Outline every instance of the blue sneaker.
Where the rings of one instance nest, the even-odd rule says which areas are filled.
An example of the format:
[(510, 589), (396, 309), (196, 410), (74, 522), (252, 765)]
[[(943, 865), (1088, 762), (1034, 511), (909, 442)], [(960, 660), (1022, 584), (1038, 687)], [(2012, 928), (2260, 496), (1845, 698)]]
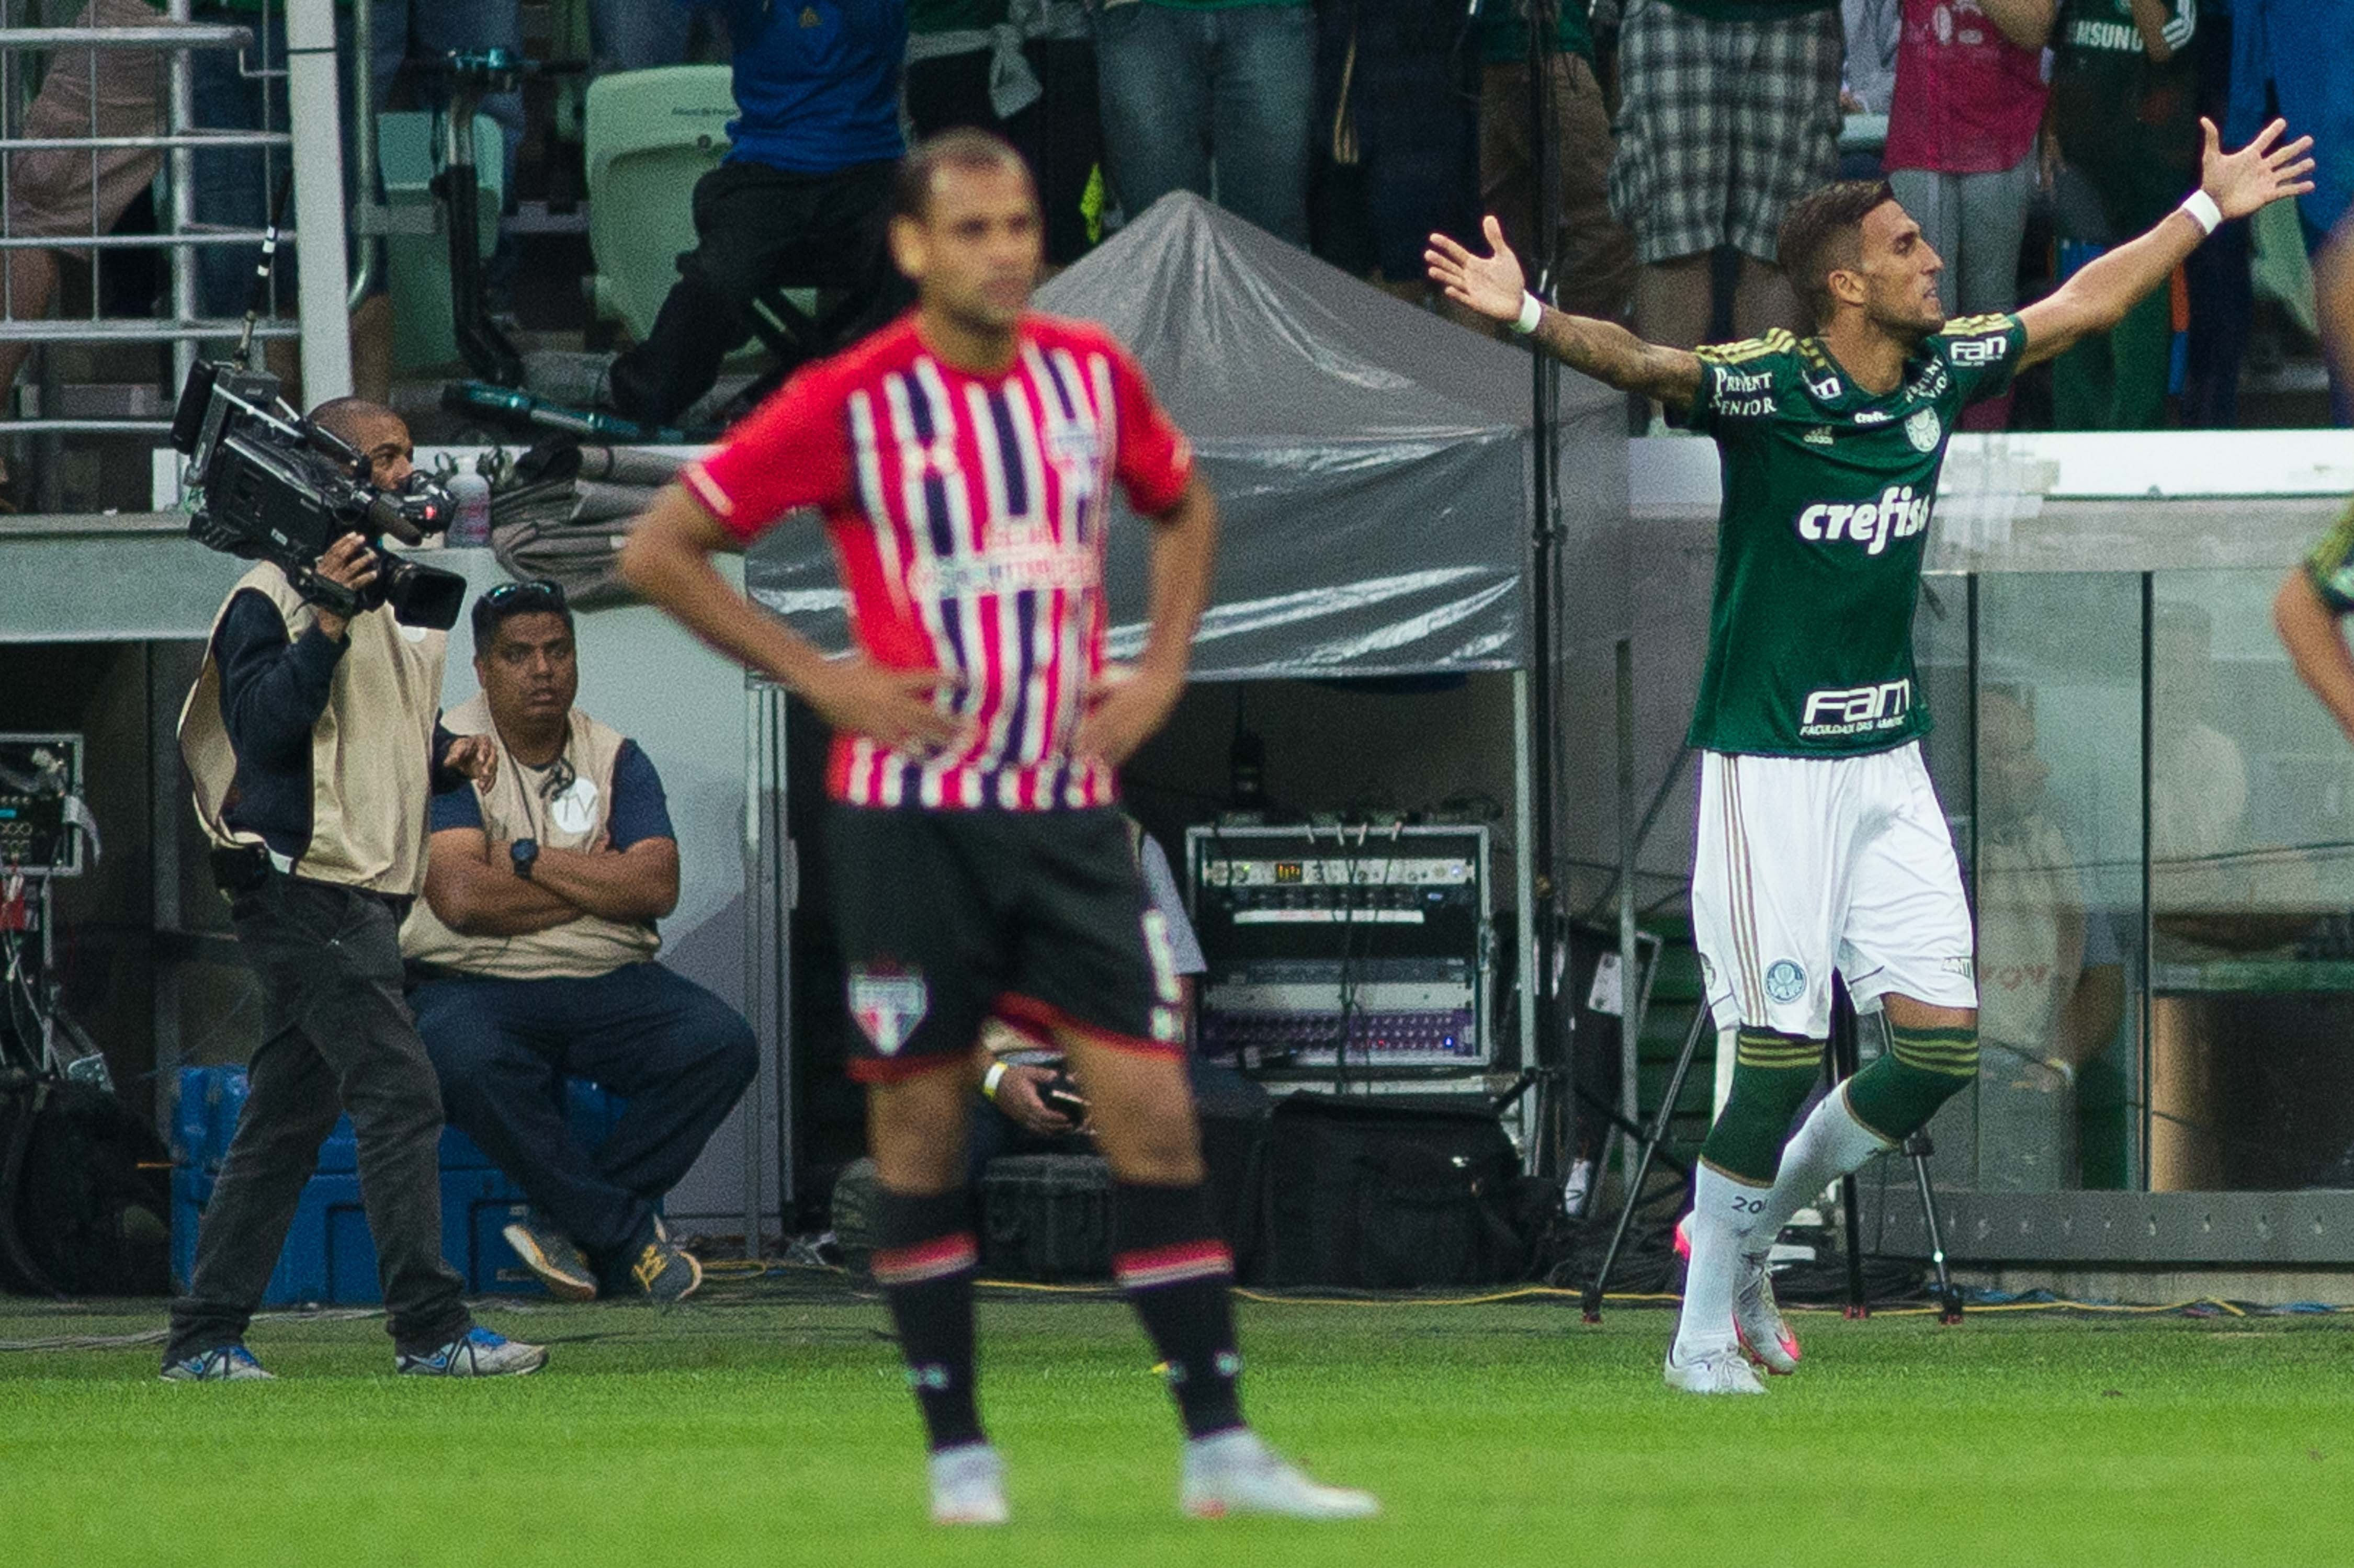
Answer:
[(427, 1354), (397, 1353), (396, 1372), (402, 1374), (465, 1377), (525, 1375), (543, 1367), (548, 1354), (544, 1347), (510, 1340), (490, 1330), (476, 1325), (464, 1335)]
[(164, 1381), (274, 1381), (273, 1375), (261, 1367), (242, 1343), (232, 1343), (214, 1348), (164, 1365), (160, 1377)]

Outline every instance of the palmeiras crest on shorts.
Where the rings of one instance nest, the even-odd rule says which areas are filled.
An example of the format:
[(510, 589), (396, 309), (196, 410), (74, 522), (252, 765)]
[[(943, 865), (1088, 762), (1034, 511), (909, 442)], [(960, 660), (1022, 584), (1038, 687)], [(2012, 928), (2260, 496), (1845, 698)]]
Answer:
[(1774, 962), (1766, 970), (1764, 979), (1765, 991), (1773, 1001), (1787, 1003), (1795, 1001), (1804, 993), (1807, 984), (1807, 975), (1802, 966), (1792, 960), (1784, 959)]
[(848, 973), (847, 999), (850, 1014), (876, 1050), (885, 1057), (894, 1055), (905, 1044), (929, 1008), (928, 985), (920, 974), (854, 966)]
[(1943, 435), (1940, 420), (1935, 408), (1923, 408), (1912, 414), (1905, 421), (1903, 429), (1909, 440), (1915, 450), (1925, 453), (1935, 450)]

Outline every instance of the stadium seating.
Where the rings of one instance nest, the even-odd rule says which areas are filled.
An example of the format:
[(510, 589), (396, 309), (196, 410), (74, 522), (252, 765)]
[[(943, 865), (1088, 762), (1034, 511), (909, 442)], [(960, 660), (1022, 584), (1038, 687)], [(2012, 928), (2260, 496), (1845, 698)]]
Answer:
[[(453, 329), (448, 237), (438, 223), (432, 233), (392, 235), (386, 239), (387, 280), (395, 307), (395, 368), (401, 372), (447, 366), (459, 357)], [(429, 185), (440, 165), (437, 116), (428, 112), (387, 112), (377, 117), (378, 154), (387, 208), (397, 211), (433, 210), (436, 200)], [(487, 261), (496, 246), (504, 193), (502, 159), (492, 155), (478, 163), (480, 255)], [(477, 147), (495, 150), (501, 143), (501, 128), (486, 116), (475, 116)]]
[(599, 318), (620, 322), (641, 342), (646, 336), (676, 275), (675, 258), (695, 244), (690, 197), (696, 180), (720, 162), (728, 146), (724, 126), (737, 114), (728, 67), (683, 66), (608, 74), (593, 81), (587, 93), (583, 130), (589, 204), (589, 243), (596, 271), (588, 283), (592, 310)]

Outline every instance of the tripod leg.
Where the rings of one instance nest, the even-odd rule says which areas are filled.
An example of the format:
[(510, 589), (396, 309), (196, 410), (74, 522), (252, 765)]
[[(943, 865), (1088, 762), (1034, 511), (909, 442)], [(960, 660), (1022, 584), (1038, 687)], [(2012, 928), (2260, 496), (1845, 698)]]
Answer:
[(1582, 1305), (1584, 1320), (1589, 1323), (1600, 1322), (1600, 1308), (1606, 1285), (1630, 1225), (1654, 1157), (1665, 1137), (1699, 1042), (1706, 1028), (1709, 1015), (1705, 1004), (1700, 1004), (1668, 1081), (1662, 1103), (1638, 1144), (1638, 1153), (1618, 1217), (1604, 1257), (1584, 1296)]
[(1848, 1293), (1843, 1315), (1849, 1319), (1861, 1319), (1871, 1314), (1861, 1266), (1860, 1222), (1857, 1185), (1852, 1173), (1840, 1177), (1840, 1197), (1844, 1221), (1843, 1233)]
[[(1861, 1265), (1860, 1216), (1856, 1182), (1851, 1173), (1841, 1178), (1840, 1184), (1848, 1293), (1844, 1317), (1854, 1319), (1869, 1317), (1869, 1304)], [(1832, 1090), (1858, 1071), (1859, 1057), (1856, 1016), (1842, 979), (1835, 979), (1832, 1025), (1829, 1044), (1829, 1078)]]
[(1903, 1151), (1912, 1160), (1931, 1250), (1931, 1257), (1935, 1277), (1940, 1323), (1949, 1325), (1959, 1324), (1963, 1316), (1959, 1293), (1951, 1281), (1941, 1227), (1929, 1178), (1928, 1162), (1935, 1149), (1925, 1129), (1912, 1134), (1903, 1143)]

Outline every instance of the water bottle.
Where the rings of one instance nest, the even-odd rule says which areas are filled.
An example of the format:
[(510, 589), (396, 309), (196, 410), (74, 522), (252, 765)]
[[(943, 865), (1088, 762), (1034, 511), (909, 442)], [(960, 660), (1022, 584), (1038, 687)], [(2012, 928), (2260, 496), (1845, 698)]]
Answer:
[(446, 541), (451, 546), (487, 546), (490, 541), (490, 481), (472, 470), (462, 470), (450, 477), (447, 484), (454, 502), (454, 516)]
[(1575, 1159), (1564, 1182), (1563, 1202), (1564, 1213), (1573, 1218), (1581, 1216), (1589, 1198), (1593, 1185), (1594, 1167), (1592, 1160), (1582, 1156)]

